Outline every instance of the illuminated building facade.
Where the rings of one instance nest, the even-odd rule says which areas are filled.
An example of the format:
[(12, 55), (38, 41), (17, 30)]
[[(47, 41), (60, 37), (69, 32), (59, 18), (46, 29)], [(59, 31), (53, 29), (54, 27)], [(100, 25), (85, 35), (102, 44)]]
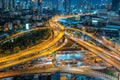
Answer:
[(113, 0), (112, 3), (112, 10), (114, 11), (118, 11), (120, 8), (120, 0)]

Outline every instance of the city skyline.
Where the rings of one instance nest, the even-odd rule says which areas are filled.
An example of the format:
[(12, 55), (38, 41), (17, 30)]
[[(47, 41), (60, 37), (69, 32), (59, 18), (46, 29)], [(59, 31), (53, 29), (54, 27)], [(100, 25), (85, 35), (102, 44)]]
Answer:
[(63, 0), (0, 0), (0, 80), (120, 80), (120, 0)]

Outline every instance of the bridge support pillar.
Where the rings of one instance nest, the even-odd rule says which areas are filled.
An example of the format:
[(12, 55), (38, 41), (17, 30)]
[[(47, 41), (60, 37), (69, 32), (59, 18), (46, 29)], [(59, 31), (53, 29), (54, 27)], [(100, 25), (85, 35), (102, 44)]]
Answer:
[(54, 61), (53, 59), (54, 66), (58, 67), (58, 65), (56, 59), (56, 52), (53, 52)]

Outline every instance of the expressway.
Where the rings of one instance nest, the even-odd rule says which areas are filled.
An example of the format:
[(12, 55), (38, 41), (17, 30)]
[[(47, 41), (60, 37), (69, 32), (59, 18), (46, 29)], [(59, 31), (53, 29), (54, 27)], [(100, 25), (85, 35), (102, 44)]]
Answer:
[[(107, 55), (119, 61), (120, 61), (120, 57), (119, 59), (120, 55), (114, 54), (112, 52), (102, 48), (96, 45), (90, 43), (86, 41), (84, 41), (85, 43), (95, 49), (100, 51), (106, 55)], [(65, 33), (68, 35), (70, 34)]]
[[(2, 58), (0, 62), (0, 69), (7, 68), (8, 67), (22, 63), (36, 58), (37, 57), (38, 59), (41, 55), (42, 57), (42, 53), (38, 54), (40, 55), (34, 53), (38, 52), (36, 53), (41, 52), (42, 52), (43, 50), (44, 55), (47, 54), (45, 55), (50, 54), (50, 52), (48, 52), (50, 48), (53, 46), (55, 46), (58, 41), (63, 37), (64, 33), (64, 29), (61, 25), (61, 31), (60, 32), (58, 31), (59, 34), (57, 36), (53, 36), (55, 37), (51, 40), (49, 41), (48, 42), (47, 46), (45, 41), (44, 45), (44, 47), (42, 43), (42, 45), (37, 45), (37, 47), (34, 47), (29, 49), (23, 53), (21, 54), (16, 54), (9, 57), (9, 56), (5, 58)], [(51, 53), (55, 51), (61, 48), (60, 46), (60, 48), (58, 47), (51, 49)], [(31, 57), (28, 56), (31, 55), (35, 55)], [(64, 46), (63, 44), (62, 46)], [(47, 49), (48, 51), (46, 51)]]
[(90, 44), (91, 43), (86, 42), (85, 43), (93, 48), (102, 52), (106, 55), (107, 55), (117, 60), (118, 61), (120, 61), (120, 57), (119, 59), (120, 56), (117, 55), (112, 53), (112, 52), (109, 51), (98, 46)]
[[(113, 51), (120, 55), (120, 46), (118, 44), (117, 47), (119, 48), (115, 49), (113, 46), (115, 46), (111, 41), (103, 38), (102, 40), (101, 40), (89, 33), (78, 29), (72, 28), (66, 28), (64, 29), (71, 30), (72, 30), (80, 32), (87, 35), (92, 38), (94, 39), (106, 47), (112, 51)], [(79, 16), (92, 15), (92, 13), (88, 13), (84, 14), (82, 14), (74, 15), (62, 16), (58, 16), (54, 17), (58, 19), (55, 19), (55, 21), (58, 21), (60, 19), (67, 18), (76, 17), (74, 16)], [(61, 26), (62, 26), (62, 25), (61, 24)], [(109, 45), (109, 46), (108, 47), (108, 45)]]
[[(44, 43), (32, 47), (31, 48), (19, 53), (18, 54), (10, 55), (11, 56), (3, 57), (3, 58), (0, 58), (1, 60), (0, 60), (0, 64), (1, 66), (0, 66), (1, 68), (0, 69), (3, 69), (4, 67), (8, 67), (2, 64), (7, 64), (13, 62), (13, 61), (19, 64), (20, 62), (19, 63), (16, 61), (22, 58), (22, 59), (29, 56), (29, 55), (33, 55), (34, 53), (39, 52), (46, 49), (46, 50), (49, 49), (51, 47), (57, 44), (56, 43), (63, 37), (64, 34), (64, 28), (61, 26), (61, 31), (60, 32), (58, 31), (58, 33), (53, 33), (55, 34), (54, 37), (52, 39), (47, 40), (47, 42), (44, 42)], [(12, 66), (12, 64), (8, 64)], [(2, 66), (4, 66), (3, 68)], [(58, 34), (58, 33), (60, 33)], [(48, 44), (46, 45), (46, 44)], [(44, 45), (44, 46), (43, 46)]]
[[(74, 31), (77, 31), (87, 35), (90, 37), (94, 39), (112, 51), (114, 51), (114, 53), (112, 53), (108, 51), (99, 47), (98, 46), (90, 45), (89, 43), (85, 42), (84, 43), (89, 46), (87, 49), (89, 49), (91, 51), (95, 53), (97, 52), (97, 54), (99, 53), (99, 56), (101, 56), (101, 58), (105, 59), (106, 61), (113, 65), (118, 69), (120, 70), (120, 63), (119, 63), (120, 59), (119, 59), (120, 55), (118, 54), (119, 53), (119, 50), (117, 50), (114, 48), (111, 45), (109, 46), (107, 44), (106, 45), (105, 42), (92, 35), (91, 34), (84, 31), (82, 31), (78, 29), (75, 29), (75, 28), (66, 28), (66, 30), (74, 30)], [(77, 42), (78, 43), (77, 39), (75, 42)], [(101, 54), (101, 52), (105, 54)], [(116, 60), (114, 60), (115, 58)], [(80, 44), (80, 42), (79, 43)], [(85, 46), (84, 47), (85, 47)], [(91, 46), (92, 46), (92, 47)], [(91, 47), (91, 48), (90, 47)], [(89, 48), (90, 48), (90, 49)], [(96, 51), (95, 51), (96, 50)], [(107, 59), (106, 58), (107, 58)]]
[[(51, 46), (56, 43), (56, 42), (62, 38), (64, 32), (62, 31), (60, 33), (61, 34), (58, 34), (56, 30), (52, 30), (54, 31), (54, 36), (57, 36), (57, 33), (59, 36), (60, 37), (52, 38), (56, 41), (54, 41), (51, 39), (47, 40), (48, 41), (41, 44), (38, 44), (38, 45), (30, 48), (26, 50), (22, 51), (17, 54), (14, 54), (6, 57), (0, 58), (0, 60), (1, 58), (0, 63), (5, 62), (12, 60), (13, 60), (26, 56), (34, 53), (36, 49), (37, 50), (39, 46), (40, 50), (38, 51), (43, 50)], [(40, 29), (42, 28), (35, 28), (37, 29), (33, 29), (28, 31), (24, 31), (9, 37), (9, 38), (6, 39), (8, 40), (12, 38), (14, 38), (28, 32)], [(64, 30), (64, 27), (61, 25), (56, 21), (56, 18), (53, 18), (51, 21), (55, 22), (55, 24), (57, 24), (61, 30), (63, 30)], [(55, 28), (52, 22), (51, 24), (50, 22), (50, 27), (54, 29)], [(45, 46), (44, 47), (41, 45), (45, 45)], [(70, 16), (68, 17), (72, 17), (74, 16)], [(44, 44), (47, 44), (48, 42), (48, 45), (46, 45)], [(44, 29), (43, 27), (42, 29)], [(51, 27), (52, 26), (54, 27)], [(47, 28), (48, 28), (48, 27), (47, 26)], [(58, 28), (57, 27), (57, 29), (58, 29)], [(52, 42), (53, 42), (53, 43), (52, 44)]]
[(76, 42), (80, 45), (81, 45), (90, 51), (94, 53), (109, 63), (114, 66), (119, 70), (120, 70), (120, 65), (119, 61), (116, 60), (105, 54), (102, 54), (105, 52), (101, 52), (103, 51), (97, 49), (96, 51), (96, 48), (91, 47), (91, 45), (89, 45), (84, 41), (77, 39), (79, 38), (72, 37), (68, 35), (68, 38)]
[(0, 62), (6, 62), (7, 61), (16, 59), (27, 55), (31, 53), (31, 52), (35, 52), (32, 50), (38, 49), (36, 48), (40, 48), (40, 50), (42, 50), (46, 47), (41, 46), (44, 45), (47, 43), (49, 43), (53, 40), (50, 38), (48, 40), (42, 43), (27, 49), (19, 52), (20, 53), (10, 55), (5, 57), (0, 58), (1, 59)]
[[(70, 36), (66, 34), (65, 35), (65, 31), (66, 33), (68, 32), (63, 29), (65, 29), (64, 26), (61, 25), (58, 21), (58, 19), (64, 18), (62, 17), (53, 17), (55, 18), (51, 18), (53, 19), (49, 21), (50, 26), (54, 31), (53, 30), (54, 34), (54, 37), (51, 38), (41, 44), (39, 44), (28, 49), (24, 51), (19, 53), (20, 54), (16, 54), (6, 57), (0, 58), (1, 59), (0, 62), (0, 69), (2, 69), (13, 66), (18, 64), (23, 63), (27, 61), (33, 60), (42, 56), (44, 56), (50, 54), (55, 51), (60, 49), (61, 48), (65, 45), (66, 45), (67, 41), (67, 38), (72, 40), (81, 45), (90, 51), (101, 57), (101, 58), (105, 60), (109, 63), (116, 67), (116, 68), (120, 70), (120, 64), (118, 60), (120, 60), (118, 56), (115, 56), (107, 51), (99, 47), (97, 47), (88, 43), (84, 41), (82, 41), (75, 37)], [(104, 42), (103, 42), (97, 38), (90, 34), (86, 32), (82, 31), (81, 31), (77, 29), (71, 28), (73, 29), (66, 28), (66, 30), (73, 30), (81, 32), (84, 34), (86, 34), (102, 44), (103, 45), (112, 51), (115, 51), (113, 52), (118, 53), (119, 51), (112, 47), (104, 44)], [(83, 72), (84, 72), (85, 75), (95, 76), (94, 75), (99, 77), (99, 75), (95, 75), (95, 74), (93, 75), (89, 73), (89, 74), (86, 72), (93, 72), (91, 71), (83, 71), (84, 69), (78, 71), (79, 70), (68, 68), (63, 68), (59, 70), (63, 72), (65, 71), (71, 73), (79, 73), (79, 71)], [(61, 43), (62, 42), (59, 42), (62, 38), (65, 40)], [(29, 70), (27, 74), (33, 72)], [(67, 16), (69, 17), (65, 17), (65, 18), (74, 17), (72, 16)], [(110, 57), (114, 57), (116, 59), (114, 59)], [(1, 76), (3, 74), (1, 73), (0, 73)], [(63, 36), (67, 36), (65, 37), (63, 38)], [(34, 71), (38, 71), (37, 69)], [(72, 70), (76, 70), (76, 71), (72, 71)], [(116, 79), (111, 79), (114, 80)], [(81, 72), (80, 74), (82, 74)]]
[[(42, 43), (32, 47), (26, 50), (19, 52), (19, 53), (8, 56), (1, 58), (0, 59), (1, 59), (0, 62), (1, 63), (13, 60), (23, 57), (28, 56), (26, 55), (30, 55), (36, 52), (41, 51), (45, 49), (47, 49), (54, 45), (55, 44), (63, 37), (64, 33), (64, 31), (62, 31), (58, 34), (59, 33), (54, 33), (54, 37), (49, 39), (46, 41)], [(47, 45), (46, 46), (46, 44), (47, 44)], [(43, 45), (44, 45), (44, 46), (43, 47)]]
[(107, 48), (114, 52), (116, 55), (117, 53), (119, 57), (120, 55), (120, 51), (111, 46), (112, 45), (106, 44), (107, 43), (101, 40), (89, 33), (78, 29), (72, 28), (64, 28), (67, 30), (77, 31), (87, 35), (88, 36), (92, 38), (103, 45)]
[[(37, 49), (40, 48), (39, 50), (42, 50), (52, 45), (48, 43), (52, 42), (50, 41), (53, 41), (54, 38), (55, 41), (55, 37), (53, 38), (51, 38), (51, 36), (48, 40), (42, 43), (37, 45), (25, 50), (19, 52), (19, 53), (8, 56), (0, 58), (1, 59), (0, 62), (3, 62), (16, 59), (22, 57), (26, 55), (28, 55), (32, 53)], [(47, 45), (43, 47), (43, 44), (44, 46), (47, 42), (48, 46)], [(57, 38), (59, 38), (58, 36)]]
[(99, 72), (89, 69), (82, 67), (69, 67), (65, 66), (67, 67), (63, 66), (65, 67), (55, 67), (47, 69), (48, 68), (41, 68), (39, 67), (31, 69), (17, 70), (15, 71), (1, 72), (0, 75), (1, 73), (0, 78), (3, 78), (10, 77), (14, 76), (27, 74), (31, 74), (44, 73), (51, 73), (58, 72), (58, 71), (62, 73), (68, 73), (77, 74), (81, 74), (94, 77), (101, 78), (104, 80), (117, 80), (117, 78), (111, 76), (103, 73)]
[(114, 44), (111, 40), (105, 39), (107, 38), (103, 37), (102, 38), (106, 45), (108, 45), (112, 46), (118, 50), (120, 51), (120, 46), (118, 44)]
[(85, 43), (95, 49), (100, 51), (104, 54), (109, 56), (112, 57), (112, 58), (117, 60), (120, 61), (120, 57), (119, 59), (120, 56), (118, 56), (109, 51), (102, 48), (98, 46), (90, 44), (91, 43), (86, 42)]
[[(62, 32), (57, 36), (56, 36), (52, 39), (50, 39), (46, 41), (41, 44), (39, 44), (28, 49), (24, 51), (19, 52), (18, 54), (14, 54), (6, 57), (0, 58), (0, 60), (1, 58), (0, 63), (3, 62), (10, 61), (11, 60), (18, 59), (18, 58), (26, 56), (34, 53), (48, 48), (55, 44), (60, 40), (58, 39), (62, 39), (61, 38), (64, 33)], [(46, 44), (47, 44), (47, 45), (46, 46)], [(43, 45), (44, 45), (44, 46), (43, 47)]]
[(33, 60), (42, 56), (48, 55), (55, 51), (60, 49), (61, 48), (65, 45), (67, 44), (67, 39), (65, 39), (64, 42), (58, 45), (55, 45), (49, 49), (45, 50), (41, 52), (38, 52), (34, 55), (30, 57), (20, 59), (12, 61), (13, 62), (7, 62), (4, 64), (0, 64), (0, 69), (2, 69), (15, 65), (26, 62), (27, 61)]
[[(111, 46), (109, 46), (105, 44), (104, 43), (103, 41), (92, 35), (91, 34), (84, 31), (82, 31), (78, 29), (70, 28), (66, 28), (66, 30), (72, 30), (82, 32), (82, 33), (87, 35), (94, 39), (106, 47), (112, 51), (116, 52), (115, 53), (114, 55), (113, 53), (106, 51), (106, 50), (99, 47), (93, 45), (91, 48), (91, 45), (89, 43), (83, 42), (82, 46), (83, 46), (89, 50), (93, 52), (108, 62), (114, 66), (118, 69), (120, 70), (120, 62), (119, 64), (120, 58), (119, 60), (120, 55), (117, 55), (119, 51), (114, 48)], [(69, 37), (71, 39), (72, 39), (76, 42), (81, 45), (82, 41), (81, 43), (77, 38), (77, 40), (72, 37), (73, 38)], [(60, 26), (62, 26), (61, 23)], [(103, 54), (100, 53), (105, 53)], [(78, 43), (78, 41), (79, 41), (79, 42)], [(111, 58), (112, 57), (114, 58)], [(115, 61), (115, 59), (116, 59), (116, 60)]]
[(23, 34), (28, 33), (32, 31), (35, 31), (41, 29), (46, 29), (50, 27), (44, 27), (42, 28), (34, 28), (29, 30), (23, 31), (13, 35), (8, 37), (5, 39), (0, 41), (0, 43), (4, 43), (14, 38), (18, 37)]

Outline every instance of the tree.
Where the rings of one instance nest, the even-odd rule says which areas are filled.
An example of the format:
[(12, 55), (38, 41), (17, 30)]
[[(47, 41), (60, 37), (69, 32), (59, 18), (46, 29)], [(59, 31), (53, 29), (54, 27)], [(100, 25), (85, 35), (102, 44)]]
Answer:
[(111, 70), (106, 70), (106, 72), (105, 73), (109, 75), (114, 76), (116, 77), (115, 72)]
[(21, 50), (23, 50), (27, 48), (23, 45), (21, 45)]
[(18, 46), (14, 47), (14, 48), (13, 52), (16, 53), (18, 53), (20, 51), (20, 47)]
[(11, 51), (10, 53), (10, 50), (6, 50), (4, 53), (4, 56), (6, 56), (10, 55)]

